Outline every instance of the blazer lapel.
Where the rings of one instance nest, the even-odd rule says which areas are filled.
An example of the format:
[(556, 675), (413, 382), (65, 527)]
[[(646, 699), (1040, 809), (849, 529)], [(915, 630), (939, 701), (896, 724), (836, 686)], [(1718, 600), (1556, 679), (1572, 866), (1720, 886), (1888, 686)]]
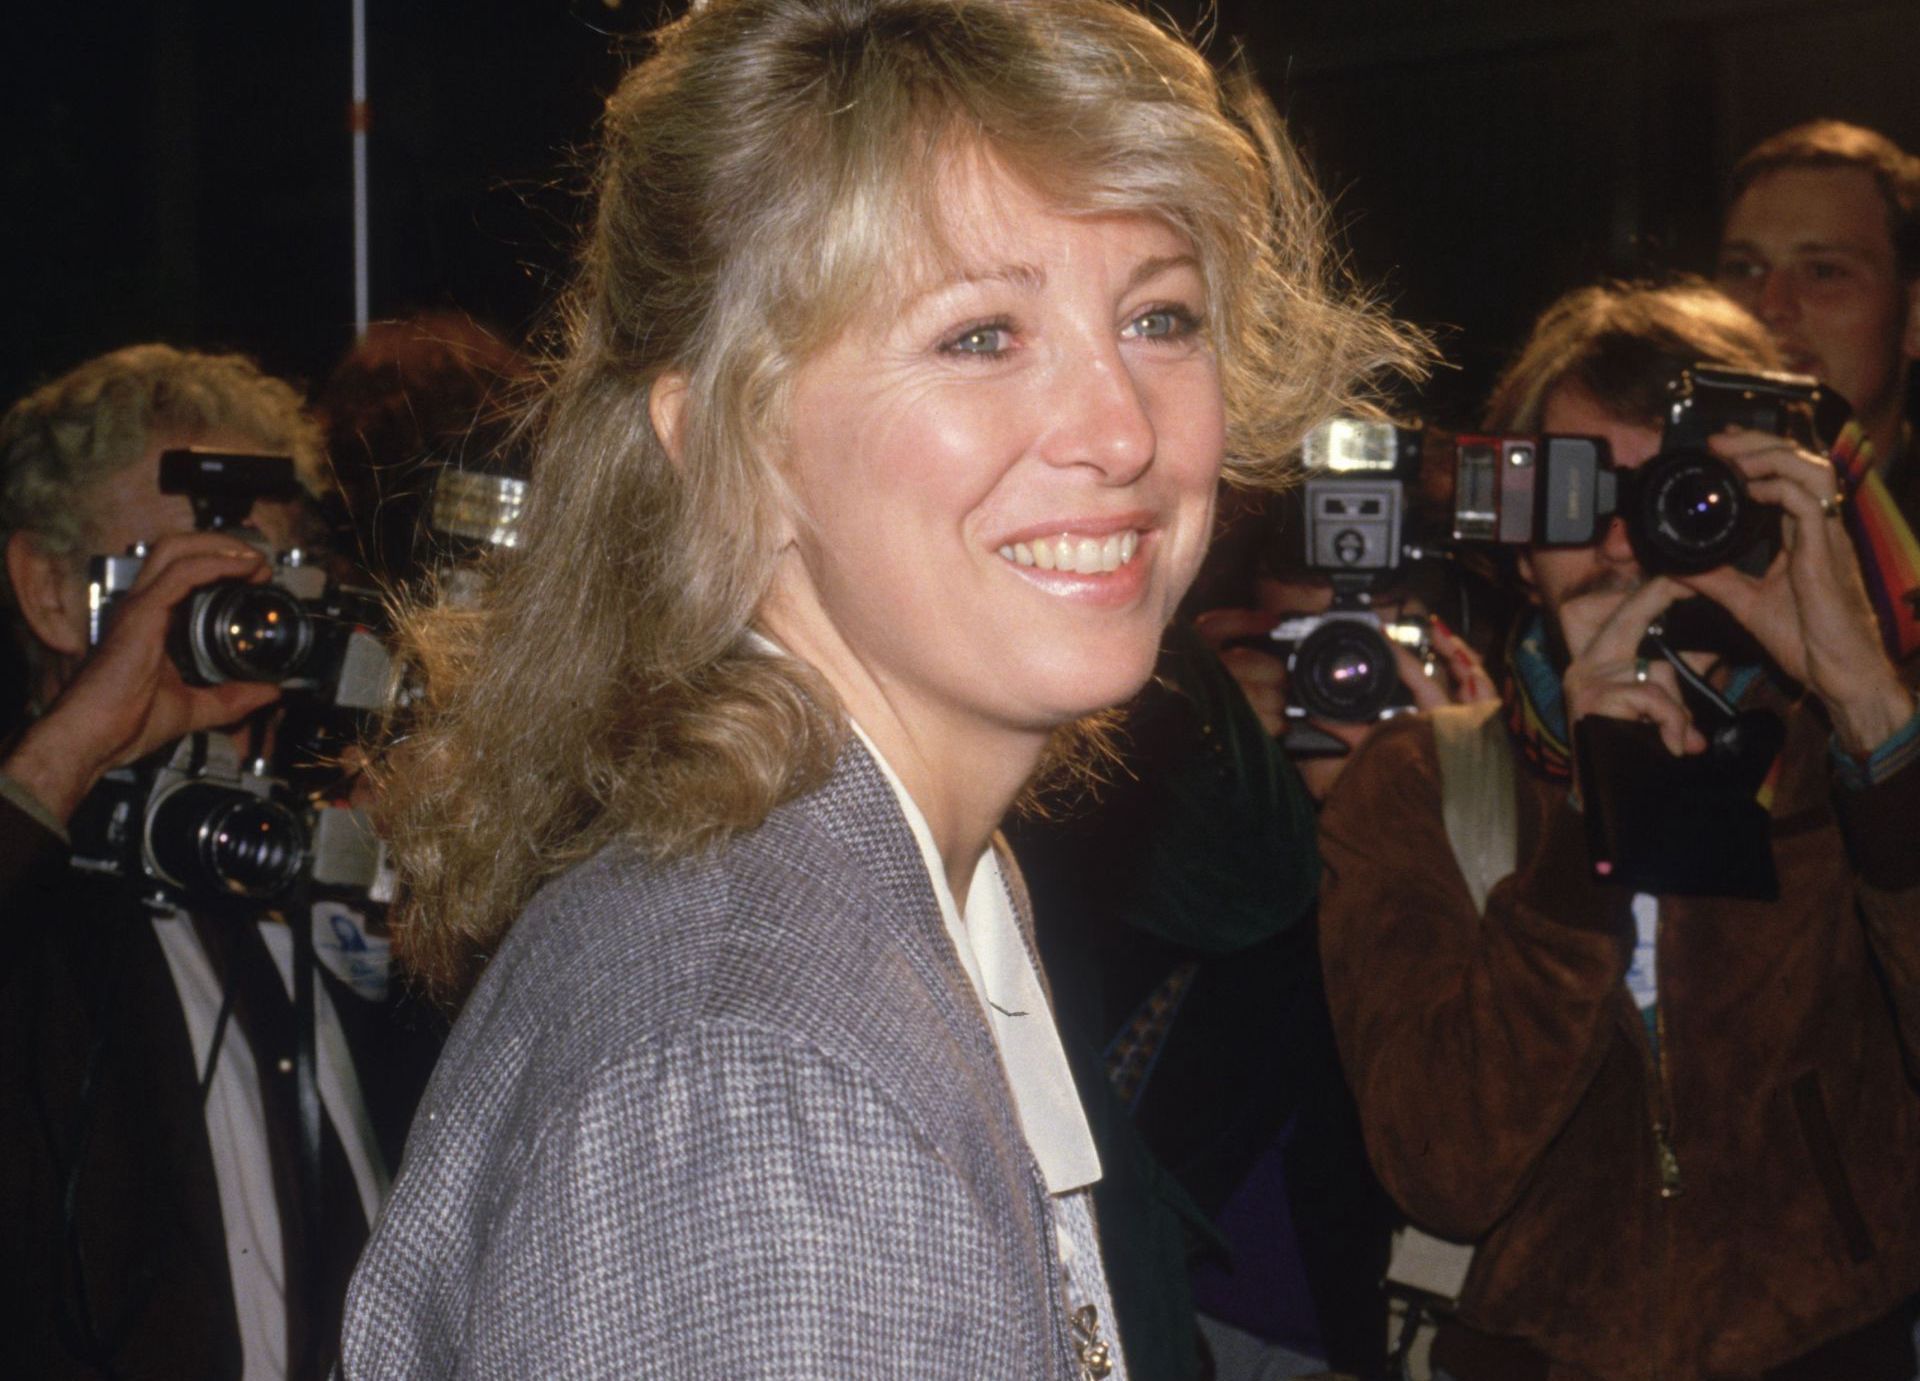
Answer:
[(953, 948), (920, 851), (890, 785), (858, 737), (850, 736), (830, 780), (821, 788), (796, 804), (847, 852), (852, 867), (873, 886), (913, 969), (921, 976), (951, 1031), (978, 1062), (991, 1066), (998, 1084), (1006, 1084), (998, 1053), (971, 984)]

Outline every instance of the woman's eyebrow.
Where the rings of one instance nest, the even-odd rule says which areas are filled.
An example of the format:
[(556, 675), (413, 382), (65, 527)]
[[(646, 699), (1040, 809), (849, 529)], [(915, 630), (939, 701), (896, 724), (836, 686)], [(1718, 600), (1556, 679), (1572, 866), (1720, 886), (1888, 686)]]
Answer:
[[(1047, 271), (1039, 265), (1028, 263), (1009, 263), (979, 268), (966, 268), (910, 294), (902, 304), (902, 314), (944, 293), (979, 284), (1006, 284), (1024, 292), (1038, 292), (1047, 284)], [(1199, 271), (1198, 256), (1188, 253), (1148, 257), (1141, 261), (1131, 270), (1122, 288), (1123, 295), (1172, 270), (1187, 268)]]
[(1011, 263), (994, 266), (962, 269), (909, 294), (902, 306), (902, 312), (909, 311), (940, 295), (979, 284), (1007, 284), (1023, 292), (1037, 292), (1045, 287), (1047, 280), (1046, 270), (1038, 265), (1026, 263)]
[(1126, 281), (1123, 292), (1129, 292), (1169, 271), (1186, 268), (1199, 272), (1200, 266), (1197, 256), (1188, 253), (1156, 256), (1143, 260), (1136, 266)]

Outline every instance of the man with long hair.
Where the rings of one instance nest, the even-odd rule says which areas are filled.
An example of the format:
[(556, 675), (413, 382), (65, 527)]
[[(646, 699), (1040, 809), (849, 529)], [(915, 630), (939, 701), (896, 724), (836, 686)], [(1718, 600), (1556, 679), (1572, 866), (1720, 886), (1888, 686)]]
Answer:
[[(1339, 1043), (1380, 1178), (1418, 1226), (1475, 1252), (1433, 1356), (1458, 1381), (1514, 1377), (1910, 1378), (1915, 1361), (1904, 1304), (1920, 1279), (1920, 1102), (1905, 1072), (1920, 1043), (1920, 875), (1908, 830), (1920, 807), (1920, 717), (1888, 658), (1843, 523), (1840, 481), (1828, 460), (1766, 431), (1729, 429), (1707, 443), (1755, 502), (1781, 511), (1783, 551), (1760, 577), (1728, 565), (1694, 575), (1650, 575), (1635, 537), (1617, 516), (1589, 546), (1528, 547), (1520, 562), (1535, 607), (1511, 641), (1501, 705), (1393, 720), (1354, 758), (1323, 815), (1323, 957)], [(1750, 372), (1778, 364), (1761, 325), (1701, 283), (1654, 288), (1608, 285), (1573, 292), (1549, 309), (1493, 394), (1488, 430), (1599, 436), (1629, 476), (1659, 452), (1671, 380), (1700, 362)], [(1751, 821), (1779, 874), (1776, 899), (1750, 873), (1713, 886), (1613, 879), (1594, 861), (1588, 817), (1609, 810), (1614, 757), (1576, 752), (1582, 741), (1637, 744), (1651, 776), (1706, 753), (1709, 701), (1785, 727), (1756, 799), (1750, 782), (1711, 797), (1703, 781), (1626, 809), (1672, 808), (1681, 828), (1717, 813)], [(1658, 653), (1648, 629), (1689, 596), (1705, 596), (1745, 637), (1700, 643), (1750, 651)]]

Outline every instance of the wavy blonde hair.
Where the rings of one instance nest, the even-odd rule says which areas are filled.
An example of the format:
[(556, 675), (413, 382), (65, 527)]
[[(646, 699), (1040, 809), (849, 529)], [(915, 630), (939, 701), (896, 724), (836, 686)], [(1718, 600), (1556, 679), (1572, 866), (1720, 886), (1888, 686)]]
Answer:
[[(1272, 112), (1248, 80), (1224, 83), (1188, 44), (1115, 0), (712, 0), (656, 34), (652, 54), (628, 74), (606, 108), (595, 184), (596, 216), (563, 312), (564, 335), (533, 419), (534, 487), (521, 550), (496, 560), (479, 608), (435, 608), (408, 620), (406, 643), (425, 696), (384, 766), (387, 815), (403, 878), (399, 941), (409, 963), (443, 998), (461, 995), (539, 883), (618, 837), (659, 858), (689, 855), (760, 822), (771, 808), (825, 779), (845, 731), (833, 697), (802, 665), (758, 652), (748, 633), (772, 577), (786, 496), (777, 465), (786, 391), (797, 367), (912, 270), (902, 246), (940, 253), (939, 170), (969, 152), (986, 152), (1068, 212), (1140, 212), (1160, 218), (1190, 238), (1202, 263), (1228, 413), (1231, 480), (1277, 484), (1304, 430), (1352, 400), (1359, 380), (1419, 353), (1373, 308), (1353, 297), (1329, 256), (1322, 206)], [(675, 460), (649, 423), (650, 389), (669, 372), (686, 387)]]

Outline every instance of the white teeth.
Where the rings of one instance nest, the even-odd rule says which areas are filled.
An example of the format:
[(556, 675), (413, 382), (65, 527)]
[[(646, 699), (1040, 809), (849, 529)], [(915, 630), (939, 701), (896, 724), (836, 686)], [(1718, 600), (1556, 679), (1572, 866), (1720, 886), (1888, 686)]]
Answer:
[(1129, 530), (1103, 538), (1075, 537), (1064, 533), (1055, 538), (1044, 538), (1001, 546), (998, 553), (1003, 559), (1020, 566), (1079, 574), (1111, 573), (1130, 562), (1139, 551), (1140, 537), (1137, 531)]

